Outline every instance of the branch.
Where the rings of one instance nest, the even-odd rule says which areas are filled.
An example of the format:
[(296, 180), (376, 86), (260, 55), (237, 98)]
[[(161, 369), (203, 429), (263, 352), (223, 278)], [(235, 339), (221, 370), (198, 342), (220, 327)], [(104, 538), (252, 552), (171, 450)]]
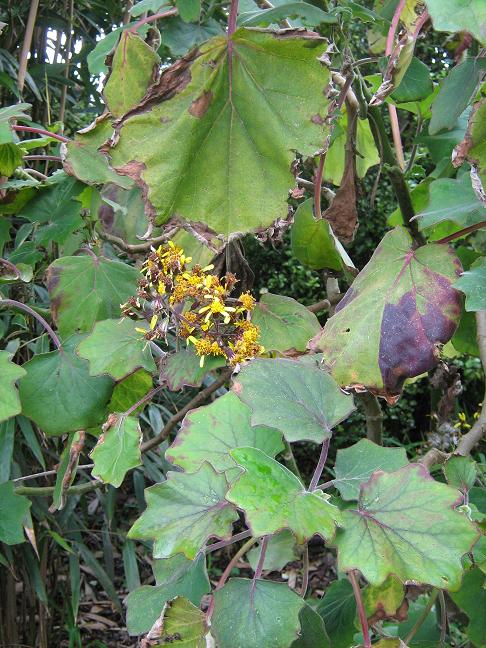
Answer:
[[(37, 496), (48, 497), (54, 494), (55, 486), (43, 487), (27, 487), (19, 487), (15, 489), (15, 493), (19, 495), (30, 496)], [(72, 486), (67, 489), (65, 493), (69, 495), (76, 494), (80, 495), (95, 490), (104, 485), (102, 481), (95, 480)]]
[(21, 273), (19, 269), (14, 264), (7, 260), (2, 258), (0, 258), (0, 265), (2, 265), (9, 270), (14, 274), (16, 279), (20, 279), (21, 277)]
[(466, 228), (464, 228), (439, 240), (435, 241), (435, 243), (440, 244), (445, 244), (450, 242), (458, 238), (480, 229), (486, 227), (486, 221), (482, 221)]
[(306, 309), (313, 313), (317, 313), (322, 311), (326, 311), (330, 309), (331, 305), (330, 301), (327, 299), (325, 299), (310, 305)]
[(357, 393), (356, 396), (358, 400), (362, 405), (364, 410), (366, 420), (367, 432), (367, 438), (379, 445), (383, 445), (382, 435), (383, 433), (383, 413), (379, 402), (376, 396), (370, 392), (365, 392), (363, 393)]
[[(486, 433), (486, 391), (479, 417), (475, 422), (472, 428), (466, 434), (461, 437), (455, 453), (464, 456), (469, 455), (479, 442), (482, 440)], [(476, 312), (477, 339), (483, 370), (486, 375), (486, 310)]]
[(234, 535), (229, 540), (225, 540), (219, 541), (207, 546), (205, 549), (205, 553), (207, 554), (220, 549), (228, 546), (234, 543), (252, 536), (252, 531), (246, 530)]
[(128, 253), (137, 254), (135, 253), (145, 252), (149, 250), (154, 246), (165, 242), (173, 236), (177, 229), (173, 229), (162, 235), (150, 240), (145, 243), (137, 244), (129, 244), (121, 238), (103, 231), (98, 232), (100, 238), (115, 245), (120, 249)]
[(165, 440), (173, 429), (184, 417), (189, 411), (201, 404), (213, 393), (218, 389), (224, 385), (231, 375), (233, 371), (232, 369), (227, 369), (210, 385), (201, 391), (180, 410), (169, 419), (160, 433), (153, 438), (142, 444), (141, 449), (143, 453), (157, 446)]
[(27, 69), (28, 57), (30, 51), (39, 2), (39, 0), (31, 0), (27, 23), (25, 29), (24, 39), (20, 56), (17, 80), (17, 84), (20, 94), (22, 94), (24, 86)]
[(50, 155), (46, 155), (36, 154), (34, 155), (27, 155), (23, 156), (24, 161), (25, 160), (30, 160), (51, 161), (55, 161), (61, 163), (62, 163), (62, 158), (58, 156)]
[(50, 337), (55, 346), (56, 346), (57, 350), (61, 350), (61, 343), (59, 339), (54, 331), (44, 318), (28, 306), (22, 303), (15, 300), (7, 299), (0, 298), (0, 306), (9, 306), (23, 311), (27, 313), (38, 321), (44, 328)]
[(437, 448), (430, 448), (425, 455), (417, 460), (417, 463), (423, 465), (430, 471), (434, 465), (440, 465), (445, 463), (448, 459), (450, 455), (444, 452)]
[(151, 15), (141, 19), (134, 24), (129, 30), (131, 33), (135, 33), (140, 27), (146, 24), (151, 23), (164, 18), (177, 15), (178, 11), (176, 7), (174, 7), (169, 10)]

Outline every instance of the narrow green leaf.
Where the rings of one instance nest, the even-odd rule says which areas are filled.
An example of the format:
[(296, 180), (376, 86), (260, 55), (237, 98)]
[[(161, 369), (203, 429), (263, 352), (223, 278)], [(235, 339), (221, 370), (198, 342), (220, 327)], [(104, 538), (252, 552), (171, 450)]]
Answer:
[(92, 474), (106, 483), (110, 483), (117, 488), (121, 485), (127, 472), (131, 469), (141, 465), (141, 432), (137, 418), (129, 416), (127, 417), (120, 414), (111, 414), (107, 422), (103, 427), (103, 432), (90, 455), (94, 463)]
[(129, 537), (154, 540), (153, 556), (157, 558), (168, 558), (178, 553), (183, 553), (188, 559), (192, 560), (208, 540), (213, 537), (230, 539), (232, 524), (238, 517), (234, 508), (224, 499), (228, 486), (225, 476), (217, 472), (205, 462), (196, 473), (183, 473), (169, 472), (166, 481), (146, 489), (147, 509), (129, 530)]
[(132, 320), (126, 318), (121, 320), (115, 319), (104, 320), (96, 323), (91, 334), (84, 338), (77, 350), (79, 356), (89, 361), (90, 375), (94, 376), (107, 374), (117, 381), (132, 373), (137, 369), (143, 368), (152, 373), (156, 373), (156, 366), (151, 353), (149, 345), (142, 334), (136, 330), (137, 324)]
[(449, 590), (458, 589), (462, 575), (461, 557), (471, 549), (478, 536), (476, 528), (462, 512), (453, 509), (462, 501), (458, 491), (433, 480), (423, 466), (411, 464), (392, 473), (375, 472), (369, 481), (361, 487), (357, 510), (349, 509), (343, 512), (343, 524), (336, 537), (340, 570), (359, 569), (371, 584), (379, 585), (392, 573), (403, 581), (412, 580)]
[(247, 523), (255, 536), (269, 535), (285, 528), (291, 529), (300, 545), (317, 534), (328, 541), (333, 538), (336, 526), (341, 520), (341, 513), (339, 509), (328, 502), (329, 497), (319, 490), (309, 492), (295, 475), (282, 465), (259, 450), (247, 447), (234, 450), (230, 453), (236, 462), (244, 471), (231, 486), (226, 498), (244, 511)]
[(240, 399), (252, 409), (251, 421), (253, 425), (268, 425), (280, 430), (288, 441), (311, 440), (318, 443), (331, 436), (331, 429), (348, 416), (354, 409), (353, 398), (343, 393), (331, 377), (324, 371), (297, 361), (286, 359), (257, 359), (242, 368), (233, 385), (233, 390)]
[(359, 499), (360, 486), (367, 481), (376, 470), (391, 472), (407, 465), (408, 459), (404, 448), (384, 448), (367, 439), (363, 439), (347, 448), (337, 450), (336, 456), (334, 485), (339, 491), (344, 500), (355, 500)]
[(12, 354), (6, 351), (0, 351), (0, 374), (2, 378), (0, 385), (0, 422), (8, 419), (20, 413), (21, 409), (20, 401), (17, 389), (15, 385), (16, 381), (27, 374), (25, 369), (11, 362)]
[(128, 592), (131, 592), (140, 587), (140, 577), (138, 567), (137, 556), (134, 542), (126, 538), (122, 548), (122, 554), (124, 569), (126, 585)]
[(252, 427), (250, 421), (250, 410), (234, 393), (227, 393), (209, 405), (195, 409), (187, 414), (177, 435), (176, 439), (166, 452), (165, 459), (189, 472), (197, 470), (206, 460), (218, 471), (229, 471), (239, 474), (229, 454), (230, 450), (243, 446), (255, 447), (273, 457), (284, 449), (280, 433), (276, 430), (262, 426)]

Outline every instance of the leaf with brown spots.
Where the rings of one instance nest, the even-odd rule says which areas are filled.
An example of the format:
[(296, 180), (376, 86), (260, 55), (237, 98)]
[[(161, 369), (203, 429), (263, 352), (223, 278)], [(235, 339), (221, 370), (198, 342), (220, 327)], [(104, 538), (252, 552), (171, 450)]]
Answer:
[(450, 340), (458, 325), (462, 308), (462, 296), (452, 285), (461, 272), (461, 265), (451, 248), (445, 245), (431, 244), (413, 250), (411, 236), (400, 226), (385, 235), (369, 262), (361, 272), (337, 307), (335, 315), (328, 320), (323, 330), (310, 341), (310, 348), (323, 354), (323, 359), (337, 383), (346, 388), (367, 389), (394, 402), (400, 394), (405, 379), (419, 375), (433, 368), (438, 360), (440, 346)]
[(240, 28), (229, 38), (217, 36), (169, 67), (149, 89), (137, 107), (129, 111), (115, 125), (115, 134), (106, 151), (115, 170), (132, 178), (141, 187), (148, 217), (156, 215), (158, 223), (164, 223), (175, 214), (186, 221), (203, 223), (216, 232), (227, 236), (235, 232), (246, 232), (266, 227), (286, 215), (288, 191), (295, 183), (291, 165), (297, 151), (305, 157), (313, 156), (322, 144), (326, 128), (315, 115), (325, 115), (328, 101), (323, 92), (330, 74), (318, 59), (328, 43), (316, 33), (303, 30), (270, 31)]

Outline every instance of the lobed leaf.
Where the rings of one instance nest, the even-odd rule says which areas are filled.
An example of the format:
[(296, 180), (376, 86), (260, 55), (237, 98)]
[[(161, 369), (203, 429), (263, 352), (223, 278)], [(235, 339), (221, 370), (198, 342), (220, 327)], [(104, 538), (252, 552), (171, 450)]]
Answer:
[(92, 331), (78, 346), (77, 352), (80, 357), (89, 361), (90, 374), (95, 376), (106, 374), (118, 381), (141, 367), (151, 373), (155, 373), (156, 367), (148, 343), (140, 332), (136, 331), (137, 323), (125, 317), (125, 319), (111, 319), (97, 322)]
[(244, 511), (247, 523), (255, 536), (269, 535), (286, 528), (291, 530), (300, 544), (317, 534), (329, 541), (334, 535), (336, 526), (341, 520), (341, 513), (339, 509), (328, 502), (329, 496), (325, 495), (319, 490), (307, 491), (299, 479), (285, 467), (256, 448), (248, 448), (233, 449), (230, 454), (235, 461), (244, 471), (232, 484), (226, 496), (228, 500)]
[(460, 319), (461, 307), (460, 293), (451, 285), (460, 272), (460, 263), (451, 248), (445, 245), (431, 244), (414, 249), (410, 235), (400, 226), (385, 235), (370, 261), (359, 274), (337, 307), (335, 315), (328, 320), (323, 330), (308, 344), (312, 350), (322, 352), (324, 361), (336, 382), (346, 388), (367, 389), (394, 402), (400, 394), (405, 379), (417, 376), (433, 368), (438, 361), (440, 344), (445, 344), (452, 336)]
[(230, 539), (232, 523), (239, 518), (234, 508), (224, 499), (229, 485), (224, 475), (215, 471), (208, 463), (204, 463), (196, 473), (183, 473), (169, 472), (166, 481), (146, 489), (147, 509), (131, 528), (127, 537), (154, 540), (153, 552), (154, 558), (168, 558), (180, 553), (192, 560), (211, 537)]
[(433, 480), (423, 466), (411, 464), (391, 473), (377, 471), (366, 484), (362, 485), (357, 509), (349, 509), (343, 512), (343, 523), (336, 536), (338, 551), (339, 568), (344, 571), (358, 568), (371, 584), (379, 585), (392, 573), (403, 581), (412, 580), (453, 591), (459, 587), (462, 575), (461, 557), (471, 549), (478, 536), (476, 528), (463, 513), (454, 509), (461, 501), (458, 491)]
[(331, 377), (322, 369), (298, 361), (286, 359), (256, 359), (242, 368), (233, 385), (233, 391), (252, 410), (251, 419), (252, 425), (269, 425), (281, 431), (288, 442), (310, 440), (319, 443), (331, 436), (331, 429), (350, 415), (354, 408), (352, 397), (343, 393)]
[(119, 414), (111, 414), (107, 422), (103, 427), (103, 431), (90, 455), (94, 463), (92, 474), (100, 479), (105, 483), (111, 484), (117, 488), (121, 485), (127, 472), (131, 469), (141, 465), (141, 452), (140, 447), (142, 436), (138, 420), (136, 418)]
[(227, 393), (209, 405), (194, 409), (186, 415), (175, 440), (166, 452), (165, 459), (189, 472), (195, 471), (206, 461), (219, 471), (235, 472), (235, 466), (229, 454), (230, 450), (243, 446), (255, 447), (273, 457), (284, 449), (280, 433), (276, 430), (262, 426), (252, 427), (250, 421), (250, 410), (234, 393)]
[(454, 283), (454, 287), (462, 291), (466, 295), (465, 304), (466, 311), (475, 311), (486, 310), (486, 258), (482, 257), (472, 264), (469, 270), (463, 273), (458, 280)]

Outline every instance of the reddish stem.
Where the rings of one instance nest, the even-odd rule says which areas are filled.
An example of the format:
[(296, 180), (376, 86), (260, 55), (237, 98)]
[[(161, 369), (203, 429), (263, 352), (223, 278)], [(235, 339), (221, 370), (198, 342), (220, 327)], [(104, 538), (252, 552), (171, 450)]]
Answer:
[(145, 24), (151, 23), (164, 18), (177, 15), (178, 11), (176, 7), (174, 7), (169, 10), (151, 15), (141, 19), (134, 24), (129, 30), (132, 33), (136, 33), (137, 29)]
[(9, 306), (23, 311), (27, 313), (38, 321), (44, 328), (50, 337), (57, 349), (57, 350), (61, 350), (61, 343), (59, 339), (54, 331), (44, 318), (28, 306), (22, 303), (15, 300), (7, 299), (0, 298), (0, 306)]
[(21, 273), (19, 269), (12, 263), (6, 259), (0, 258), (0, 265), (2, 265), (11, 271), (12, 271), (15, 276), (16, 280), (21, 278)]
[(261, 578), (262, 573), (267, 549), (268, 546), (269, 536), (265, 536), (262, 540), (260, 551), (260, 555), (258, 563), (256, 569), (254, 573), (253, 581), (254, 585), (256, 580)]
[[(397, 111), (394, 105), (389, 104), (388, 107), (395, 150), (398, 163), (402, 171), (405, 169), (405, 164)], [(387, 37), (385, 55), (389, 57), (392, 53), (395, 35), (401, 14), (406, 4), (406, 0), (400, 0), (400, 1), (395, 10)]]
[(352, 570), (347, 574), (352, 586), (357, 606), (357, 610), (363, 635), (364, 648), (371, 648), (371, 641), (368, 624), (360, 589), (356, 576), (355, 570)]
[(61, 142), (65, 143), (71, 141), (65, 137), (49, 131), (44, 129), (19, 125), (11, 125), (12, 130), (22, 132), (28, 132), (51, 137)]
[(152, 389), (134, 404), (126, 411), (121, 416), (127, 417), (135, 411), (143, 404), (148, 401), (151, 400), (156, 393), (163, 389), (162, 385)]
[(435, 242), (435, 243), (440, 244), (445, 244), (450, 242), (462, 236), (464, 236), (475, 231), (484, 227), (486, 227), (486, 220), (481, 222), (477, 223), (445, 237)]
[(310, 483), (309, 490), (311, 491), (315, 490), (321, 477), (327, 458), (329, 447), (330, 439), (325, 439), (322, 444), (321, 449), (319, 460), (313, 475)]
[(230, 10), (228, 21), (228, 37), (229, 39), (236, 30), (237, 19), (238, 11), (238, 4), (239, 0), (232, 0)]
[(23, 156), (24, 161), (25, 160), (29, 160), (33, 161), (35, 160), (50, 161), (62, 162), (62, 158), (58, 156), (48, 155), (27, 155)]

